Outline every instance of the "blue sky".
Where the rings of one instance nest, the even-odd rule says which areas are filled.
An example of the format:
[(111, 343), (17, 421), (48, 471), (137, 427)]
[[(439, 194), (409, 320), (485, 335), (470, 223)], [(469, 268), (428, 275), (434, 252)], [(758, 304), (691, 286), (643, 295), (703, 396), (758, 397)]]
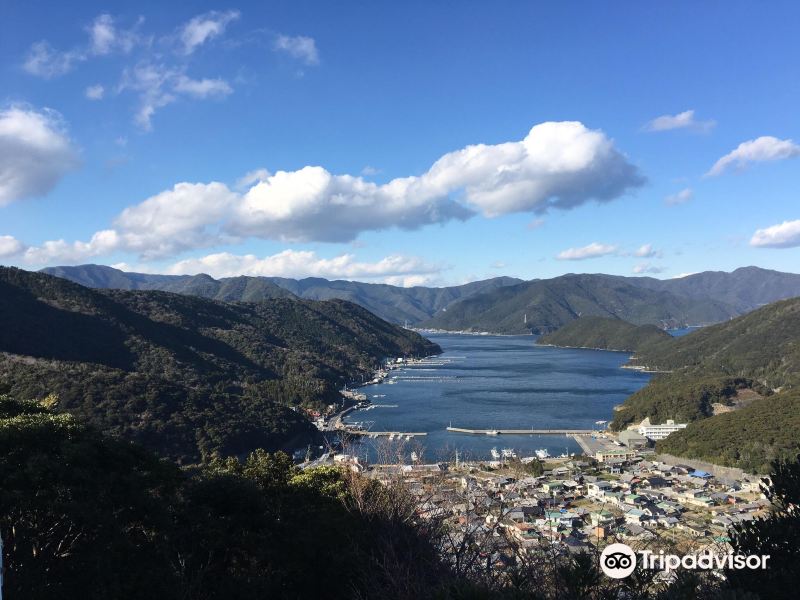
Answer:
[(550, 2), (263, 2), (223, 4), (201, 2), (69, 3), (5, 1), (0, 14), (0, 262), (32, 269), (55, 264), (101, 263), (150, 272), (314, 276), (409, 284), (449, 284), (501, 274), (534, 279), (578, 271), (668, 277), (705, 270), (730, 270), (747, 264), (795, 272), (800, 252), (800, 70), (799, 5), (795, 2), (556, 3)]

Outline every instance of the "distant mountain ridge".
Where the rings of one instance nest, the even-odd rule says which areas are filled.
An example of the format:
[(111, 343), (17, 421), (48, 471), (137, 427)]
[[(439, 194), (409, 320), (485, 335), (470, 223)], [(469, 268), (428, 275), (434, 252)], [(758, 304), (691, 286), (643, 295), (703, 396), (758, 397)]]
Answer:
[(129, 273), (100, 264), (46, 268), (43, 272), (96, 288), (163, 290), (226, 301), (247, 301), (294, 296), (310, 300), (343, 299), (356, 303), (389, 322), (457, 331), (464, 330), (515, 334), (550, 332), (581, 316), (597, 316), (622, 319), (637, 325), (652, 324), (661, 327), (708, 324), (724, 321), (775, 301), (800, 296), (800, 275), (744, 266), (730, 273), (712, 271), (666, 280), (598, 274), (569, 274), (554, 278), (525, 281), (509, 277), (499, 277), (457, 286), (436, 288), (420, 286), (405, 288), (391, 285), (316, 278), (295, 279), (276, 277), (235, 277), (215, 279), (207, 275), (161, 275)]
[(627, 278), (605, 275), (569, 274), (551, 279), (531, 281), (479, 294), (453, 304), (419, 326), (437, 329), (487, 331), (506, 334), (537, 333), (548, 333), (582, 316), (594, 316), (616, 318), (638, 325), (653, 324), (662, 327), (674, 327), (689, 324), (707, 324), (726, 320), (739, 314), (733, 306), (709, 298), (697, 299), (679, 296), (667, 291), (654, 290), (639, 286)]
[(131, 273), (102, 265), (45, 267), (41, 272), (63, 278), (88, 287), (110, 289), (141, 290), (158, 290), (198, 296), (225, 301), (256, 301), (270, 298), (295, 297), (311, 300), (343, 299), (356, 303), (389, 322), (414, 324), (431, 317), (438, 311), (456, 301), (481, 292), (522, 282), (511, 277), (499, 277), (457, 286), (437, 288), (418, 286), (406, 288), (390, 285), (315, 278), (294, 279), (277, 277), (257, 277), (243, 276), (215, 279), (205, 274), (191, 275), (166, 275)]

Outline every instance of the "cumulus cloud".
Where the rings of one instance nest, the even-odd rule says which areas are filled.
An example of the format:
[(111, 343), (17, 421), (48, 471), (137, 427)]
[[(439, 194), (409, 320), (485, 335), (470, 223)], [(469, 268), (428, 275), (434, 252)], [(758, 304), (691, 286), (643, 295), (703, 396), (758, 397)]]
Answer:
[(664, 272), (666, 270), (665, 268), (653, 265), (650, 263), (647, 262), (638, 264), (633, 267), (633, 274), (656, 274)]
[(297, 242), (304, 241), (344, 242), (353, 240), (361, 231), (386, 229), (395, 226), (405, 229), (414, 229), (426, 224), (445, 222), (452, 219), (466, 219), (474, 213), (443, 194), (433, 198), (425, 193), (413, 194), (415, 177), (398, 179), (381, 186), (351, 175), (334, 175), (321, 167), (305, 167), (297, 171), (279, 171), (251, 188), (237, 205), (227, 229), (231, 234)]
[(237, 190), (244, 190), (256, 184), (266, 180), (272, 175), (266, 168), (260, 168), (248, 172), (236, 181), (235, 186)]
[(66, 173), (76, 167), (78, 162), (77, 152), (68, 137), (58, 114), (49, 110), (39, 111), (19, 105), (0, 110), (0, 207), (17, 200), (43, 195), (49, 192)]
[(750, 163), (781, 160), (800, 156), (800, 145), (794, 143), (791, 139), (781, 140), (772, 136), (762, 136), (758, 138), (741, 143), (738, 147), (718, 160), (706, 174), (706, 176), (716, 176), (721, 174), (732, 167), (738, 170), (744, 170)]
[[(117, 249), (137, 253), (146, 258), (163, 257), (186, 250), (249, 237), (294, 242), (350, 242), (363, 232), (397, 228), (409, 230), (453, 220), (465, 220), (480, 212), (489, 217), (518, 212), (543, 213), (551, 209), (571, 209), (592, 200), (607, 202), (642, 184), (643, 178), (603, 133), (589, 130), (579, 123), (546, 123), (533, 127), (523, 141), (492, 145), (475, 145), (444, 155), (423, 175), (398, 178), (380, 185), (354, 175), (336, 175), (319, 166), (308, 166), (295, 171), (254, 171), (237, 183), (248, 190), (237, 192), (220, 183), (182, 183), (124, 211), (114, 223)], [(159, 95), (176, 93), (160, 71), (145, 70), (136, 77), (153, 85), (142, 87), (154, 104), (172, 101)], [(591, 252), (613, 247), (596, 244), (578, 251)]]
[(645, 244), (640, 246), (637, 250), (633, 252), (633, 256), (643, 258), (651, 258), (661, 256), (661, 252), (653, 248), (652, 244)]
[(21, 254), (25, 248), (24, 244), (12, 236), (6, 235), (2, 235), (0, 238), (0, 258), (7, 258)]
[(125, 209), (114, 222), (118, 238), (116, 242), (117, 248), (138, 253), (145, 259), (150, 259), (173, 255), (184, 250), (214, 245), (222, 239), (213, 226), (222, 220), (237, 199), (237, 195), (220, 182), (205, 183), (179, 183), (172, 188), (149, 198), (137, 205)]
[(344, 254), (331, 258), (322, 258), (312, 251), (285, 250), (272, 256), (260, 257), (252, 254), (238, 255), (226, 252), (212, 254), (199, 258), (193, 258), (179, 261), (168, 267), (167, 272), (171, 274), (189, 274), (206, 273), (216, 278), (240, 275), (295, 277), (322, 277), (330, 279), (385, 279), (391, 277), (399, 280), (436, 274), (442, 270), (440, 266), (429, 264), (419, 258), (399, 255), (388, 256), (376, 262), (360, 262), (351, 254)]
[(292, 241), (350, 241), (362, 230), (378, 230), (393, 226), (411, 230), (425, 224), (468, 218), (476, 209), (488, 217), (519, 212), (545, 213), (549, 208), (570, 209), (594, 199), (600, 202), (610, 201), (643, 184), (644, 179), (602, 132), (590, 130), (576, 121), (535, 125), (522, 141), (491, 145), (474, 145), (442, 156), (423, 175), (397, 178), (381, 186), (352, 175), (334, 175), (321, 167), (307, 167), (293, 172), (279, 171), (251, 189), (239, 205), (229, 226), (232, 233)]
[(115, 230), (103, 230), (94, 234), (89, 242), (76, 241), (71, 243), (64, 240), (53, 240), (44, 242), (41, 246), (33, 246), (27, 247), (23, 255), (25, 262), (35, 265), (74, 263), (84, 262), (89, 258), (110, 253), (118, 249), (119, 243), (119, 236)]
[(756, 247), (787, 248), (796, 247), (800, 246), (800, 220), (784, 221), (784, 222), (773, 226), (757, 230), (752, 237), (750, 241), (750, 245)]
[(699, 121), (695, 119), (695, 110), (688, 110), (674, 115), (662, 115), (648, 122), (643, 129), (650, 132), (658, 132), (677, 129), (691, 129), (697, 131), (708, 131), (714, 127), (716, 123), (712, 120), (704, 121)]
[(276, 51), (284, 52), (308, 65), (317, 65), (319, 62), (319, 55), (314, 38), (303, 36), (295, 36), (279, 35), (275, 40), (273, 47)]
[(86, 98), (92, 100), (100, 100), (104, 97), (105, 90), (104, 86), (97, 84), (98, 85), (93, 85), (86, 88), (85, 93)]
[(617, 246), (594, 242), (582, 247), (575, 247), (569, 248), (559, 253), (556, 257), (559, 260), (582, 260), (610, 255), (617, 251)]
[(692, 188), (686, 188), (676, 193), (665, 197), (665, 203), (670, 206), (673, 206), (685, 203), (689, 201), (693, 198), (694, 194)]
[(229, 23), (239, 18), (240, 14), (238, 11), (232, 10), (231, 11), (221, 12), (213, 11), (200, 15), (194, 17), (180, 28), (179, 36), (183, 47), (182, 50), (184, 54), (188, 55), (192, 53), (199, 47), (214, 38), (223, 34)]

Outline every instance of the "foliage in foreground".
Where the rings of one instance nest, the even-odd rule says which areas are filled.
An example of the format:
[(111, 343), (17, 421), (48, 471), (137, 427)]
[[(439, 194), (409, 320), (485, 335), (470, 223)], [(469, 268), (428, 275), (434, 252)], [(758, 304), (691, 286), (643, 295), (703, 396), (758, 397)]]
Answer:
[(740, 526), (732, 535), (735, 549), (743, 553), (767, 553), (775, 557), (769, 572), (728, 572), (728, 582), (700, 573), (681, 573), (672, 583), (658, 583), (653, 572), (639, 570), (623, 581), (610, 580), (599, 572), (596, 555), (547, 553), (531, 555), (510, 546), (499, 556), (476, 536), (463, 535), (444, 520), (419, 518), (414, 500), (403, 485), (385, 485), (343, 469), (325, 467), (300, 472), (285, 454), (252, 453), (246, 460), (217, 460), (203, 470), (185, 471), (132, 444), (104, 436), (70, 416), (54, 414), (40, 404), (0, 398), (0, 526), (5, 546), (5, 595), (6, 599), (126, 599), (385, 598), (446, 600), (491, 599), (560, 600), (630, 598), (770, 599), (791, 597), (800, 584), (800, 555), (800, 466), (796, 463), (776, 463), (770, 493), (778, 510), (769, 518)]

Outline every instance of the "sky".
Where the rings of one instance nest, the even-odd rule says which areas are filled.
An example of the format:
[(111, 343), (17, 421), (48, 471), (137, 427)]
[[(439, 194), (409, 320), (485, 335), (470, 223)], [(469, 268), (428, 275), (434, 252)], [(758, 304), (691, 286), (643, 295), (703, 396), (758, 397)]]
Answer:
[(133, 271), (177, 274), (309, 276), (409, 285), (450, 285), (504, 274), (532, 280), (571, 272), (673, 277), (706, 270), (730, 270), (747, 265), (796, 272), (800, 255), (800, 2), (479, 2), (475, 1), (337, 2), (85, 2), (4, 1), (0, 7), (0, 263), (28, 269), (95, 262)]

